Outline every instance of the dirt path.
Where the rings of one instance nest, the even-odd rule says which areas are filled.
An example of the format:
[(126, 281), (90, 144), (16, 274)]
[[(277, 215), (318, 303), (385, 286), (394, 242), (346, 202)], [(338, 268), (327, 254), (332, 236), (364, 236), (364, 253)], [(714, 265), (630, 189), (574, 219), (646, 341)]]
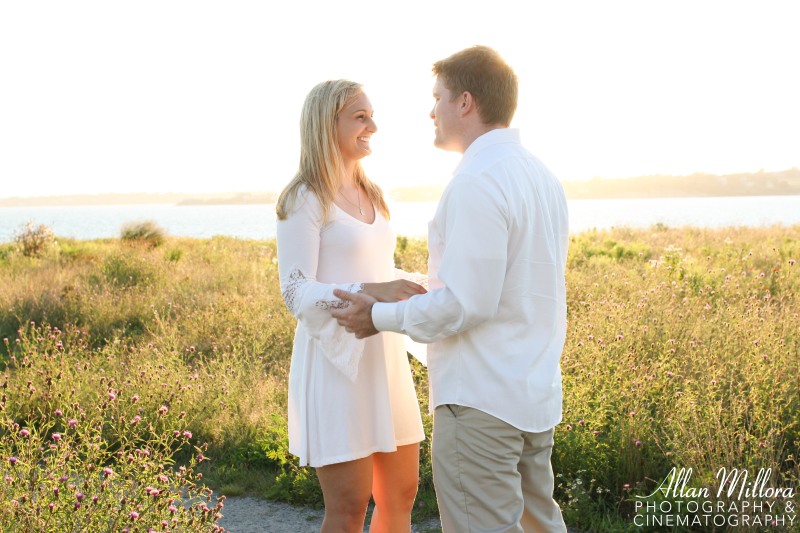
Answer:
[[(242, 497), (229, 497), (224, 501), (223, 518), (217, 523), (231, 533), (318, 533), (320, 529), (324, 511), (302, 507), (298, 507), (284, 503), (265, 500), (244, 496)], [(423, 524), (415, 525), (411, 528), (413, 533), (432, 533), (441, 531), (438, 519), (432, 519)]]

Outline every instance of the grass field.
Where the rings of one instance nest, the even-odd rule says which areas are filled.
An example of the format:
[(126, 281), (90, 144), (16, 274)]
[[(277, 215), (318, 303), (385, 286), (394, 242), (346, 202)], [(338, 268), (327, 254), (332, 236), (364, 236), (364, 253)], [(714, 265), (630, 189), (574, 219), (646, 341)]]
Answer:
[[(26, 256), (15, 244), (0, 245), (0, 359), (3, 387), (0, 439), (0, 472), (7, 480), (0, 492), (0, 526), (48, 523), (48, 512), (60, 512), (62, 521), (94, 513), (81, 524), (110, 523), (121, 515), (131, 531), (145, 530), (144, 519), (177, 528), (167, 502), (203, 497), (205, 485), (224, 495), (253, 494), (309, 505), (322, 504), (313, 470), (298, 468), (287, 449), (286, 388), (294, 324), (280, 297), (275, 243), (219, 238), (201, 240), (168, 238), (161, 242), (116, 239), (89, 241), (55, 239)], [(562, 362), (564, 382), (564, 421), (557, 429), (553, 463), (557, 476), (556, 494), (569, 525), (588, 531), (664, 531), (664, 524), (637, 526), (650, 515), (636, 506), (648, 501), (663, 506), (703, 501), (703, 488), (726, 506), (727, 521), (715, 530), (761, 530), (760, 523), (730, 523), (730, 516), (742, 516), (738, 486), (752, 487), (760, 469), (772, 469), (751, 499), (773, 502), (770, 521), (783, 516), (785, 529), (800, 532), (799, 517), (789, 524), (800, 478), (800, 264), (800, 227), (697, 229), (656, 227), (643, 230), (617, 229), (572, 236), (568, 267), (569, 332)], [(423, 446), (419, 500), (415, 513), (420, 517), (435, 513), (428, 439)], [(425, 242), (399, 238), (395, 262), (405, 270), (425, 271)], [(111, 467), (127, 500), (92, 501), (89, 491), (102, 494), (100, 467)], [(213, 529), (214, 511), (197, 504), (179, 521), (183, 531)], [(717, 496), (720, 468), (748, 471)], [(427, 409), (427, 371), (414, 365), (421, 407)], [(692, 469), (691, 476), (666, 488), (671, 469)], [(140, 468), (126, 471), (119, 458), (146, 456)], [(170, 492), (180, 473), (193, 494)], [(670, 530), (712, 530), (694, 521)], [(162, 501), (149, 493), (155, 488), (170, 497)], [(769, 488), (786, 488), (780, 495), (764, 495)]]

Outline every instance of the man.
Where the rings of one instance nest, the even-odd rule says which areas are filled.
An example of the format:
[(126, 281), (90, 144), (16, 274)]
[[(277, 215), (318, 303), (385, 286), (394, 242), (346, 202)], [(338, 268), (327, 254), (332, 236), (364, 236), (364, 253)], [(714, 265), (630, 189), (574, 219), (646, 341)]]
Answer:
[(430, 114), (436, 128), (435, 146), (464, 154), (443, 194), (429, 229), (429, 292), (397, 303), (378, 303), (368, 296), (340, 291), (337, 296), (350, 302), (349, 307), (333, 312), (339, 323), (361, 338), (381, 331), (402, 332), (418, 342), (430, 343), (428, 357), (431, 408), (434, 412), (433, 441), (433, 475), (445, 533), (566, 531), (558, 504), (552, 499), (554, 480), (550, 461), (554, 427), (561, 419), (561, 377), (559, 363), (566, 332), (566, 295), (564, 274), (568, 243), (567, 207), (562, 187), (552, 174), (520, 144), (518, 131), (508, 128), (517, 104), (517, 79), (512, 69), (490, 47), (470, 47), (434, 64), (434, 107)]

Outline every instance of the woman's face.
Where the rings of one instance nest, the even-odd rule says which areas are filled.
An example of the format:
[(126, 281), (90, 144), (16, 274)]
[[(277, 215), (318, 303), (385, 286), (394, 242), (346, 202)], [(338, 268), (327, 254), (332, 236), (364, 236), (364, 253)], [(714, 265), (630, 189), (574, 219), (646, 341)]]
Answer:
[(371, 135), (377, 131), (377, 126), (372, 118), (374, 113), (371, 103), (364, 92), (360, 92), (358, 96), (341, 111), (337, 119), (337, 140), (340, 151), (345, 163), (356, 161), (371, 153), (370, 142)]

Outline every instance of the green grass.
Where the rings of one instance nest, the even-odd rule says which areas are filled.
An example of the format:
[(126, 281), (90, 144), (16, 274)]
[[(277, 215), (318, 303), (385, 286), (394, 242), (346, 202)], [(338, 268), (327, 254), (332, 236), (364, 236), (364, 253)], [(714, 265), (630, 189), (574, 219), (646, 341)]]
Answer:
[[(694, 469), (693, 485), (713, 488), (718, 468), (773, 468), (772, 486), (798, 486), (800, 434), (800, 244), (798, 227), (699, 229), (672, 229), (661, 226), (645, 230), (618, 229), (573, 235), (567, 269), (569, 327), (562, 365), (564, 381), (564, 421), (557, 429), (553, 463), (557, 478), (556, 494), (569, 524), (585, 531), (633, 531), (633, 495), (649, 494), (674, 466)], [(74, 388), (88, 400), (100, 374), (124, 387), (133, 387), (152, 404), (168, 399), (180, 403), (195, 444), (206, 443), (210, 461), (198, 465), (207, 484), (224, 495), (253, 494), (318, 507), (322, 497), (313, 470), (297, 467), (287, 448), (286, 391), (294, 324), (280, 297), (275, 243), (222, 238), (199, 240), (166, 237), (159, 247), (131, 246), (120, 240), (76, 241), (62, 238), (39, 257), (25, 256), (11, 245), (0, 245), (0, 340), (0, 365), (7, 380), (7, 410), (35, 418), (37, 394), (27, 394), (27, 380), (43, 379), (38, 358), (22, 351), (15, 339), (56, 327), (75, 339), (66, 362), (74, 368)], [(430, 466), (429, 439), (422, 448), (420, 491), (414, 517), (418, 521), (436, 514)], [(425, 271), (425, 242), (400, 237), (395, 261), (406, 270)], [(413, 368), (428, 433), (426, 369), (415, 364)], [(21, 373), (9, 360), (28, 356), (32, 368)], [(188, 459), (179, 449), (176, 460)]]

